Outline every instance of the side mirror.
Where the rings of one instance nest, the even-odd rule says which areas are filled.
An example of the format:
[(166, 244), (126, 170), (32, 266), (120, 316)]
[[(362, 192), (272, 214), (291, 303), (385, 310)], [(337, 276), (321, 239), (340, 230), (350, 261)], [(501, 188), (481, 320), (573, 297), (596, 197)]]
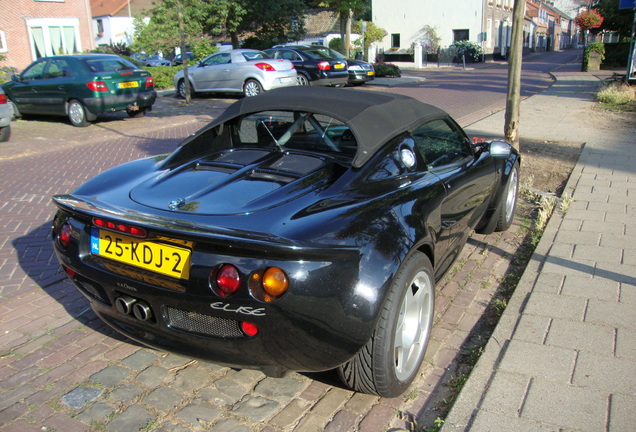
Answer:
[(14, 74), (11, 76), (11, 80), (17, 82), (21, 82), (22, 80), (19, 74)]
[(508, 142), (500, 140), (493, 140), (490, 144), (490, 152), (493, 157), (507, 159), (512, 153), (512, 147)]

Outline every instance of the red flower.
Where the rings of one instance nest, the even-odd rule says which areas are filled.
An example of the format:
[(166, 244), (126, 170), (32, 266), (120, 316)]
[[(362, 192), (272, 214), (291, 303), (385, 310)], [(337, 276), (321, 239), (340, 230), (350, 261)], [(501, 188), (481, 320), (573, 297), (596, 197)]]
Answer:
[(597, 10), (592, 9), (579, 13), (575, 19), (577, 25), (584, 30), (587, 30), (600, 27), (604, 19)]

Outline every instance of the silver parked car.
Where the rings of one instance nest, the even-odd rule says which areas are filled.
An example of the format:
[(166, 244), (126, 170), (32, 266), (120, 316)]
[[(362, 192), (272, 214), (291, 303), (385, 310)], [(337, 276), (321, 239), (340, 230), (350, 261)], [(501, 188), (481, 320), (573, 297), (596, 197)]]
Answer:
[(0, 142), (4, 142), (9, 140), (11, 131), (10, 124), (13, 112), (12, 106), (2, 88), (0, 86)]
[[(235, 49), (215, 53), (205, 58), (198, 64), (187, 68), (193, 96), (197, 92), (214, 92), (243, 93), (246, 97), (255, 96), (262, 92), (276, 88), (296, 85), (297, 72), (290, 61), (273, 59), (262, 51), (247, 49)], [(174, 84), (180, 96), (185, 97), (186, 92), (183, 69), (174, 76)]]

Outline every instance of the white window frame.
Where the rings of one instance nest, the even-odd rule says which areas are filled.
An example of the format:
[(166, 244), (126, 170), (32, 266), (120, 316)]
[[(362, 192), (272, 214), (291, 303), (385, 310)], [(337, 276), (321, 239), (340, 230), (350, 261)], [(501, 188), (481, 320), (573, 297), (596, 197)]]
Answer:
[[(74, 31), (76, 50), (78, 52), (82, 52), (80, 33), (79, 29), (80, 25), (78, 18), (39, 18), (26, 20), (32, 59), (35, 60), (37, 59), (32, 29), (40, 27), (47, 30), (43, 31), (44, 45), (46, 50), (44, 54), (47, 56), (59, 54), (51, 52), (50, 33), (49, 28), (54, 27), (62, 28), (67, 27), (73, 27)], [(68, 52), (65, 39), (63, 39), (63, 44), (64, 52)]]
[(3, 53), (8, 51), (8, 50), (5, 33), (4, 31), (0, 30), (0, 53)]

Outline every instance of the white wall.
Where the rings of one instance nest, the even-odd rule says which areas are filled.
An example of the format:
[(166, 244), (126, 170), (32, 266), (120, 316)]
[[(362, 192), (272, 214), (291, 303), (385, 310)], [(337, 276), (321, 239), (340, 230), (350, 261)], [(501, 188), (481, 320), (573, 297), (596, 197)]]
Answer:
[(453, 29), (468, 29), (470, 42), (480, 43), (479, 36), (482, 31), (483, 0), (448, 0), (444, 1), (436, 0), (372, 0), (373, 21), (377, 26), (386, 30), (388, 34), (382, 41), (377, 43), (379, 47), (389, 51), (391, 47), (391, 34), (400, 33), (400, 51), (408, 50), (412, 44), (422, 37), (421, 30), (427, 25), (433, 27), (441, 38), (440, 46), (444, 47), (453, 43)]
[[(96, 45), (124, 42), (129, 46), (132, 42), (132, 38), (134, 30), (133, 22), (134, 18), (130, 17), (121, 17), (104, 16), (93, 18), (93, 27)], [(103, 30), (102, 36), (99, 36), (97, 19), (102, 19), (104, 32)]]

